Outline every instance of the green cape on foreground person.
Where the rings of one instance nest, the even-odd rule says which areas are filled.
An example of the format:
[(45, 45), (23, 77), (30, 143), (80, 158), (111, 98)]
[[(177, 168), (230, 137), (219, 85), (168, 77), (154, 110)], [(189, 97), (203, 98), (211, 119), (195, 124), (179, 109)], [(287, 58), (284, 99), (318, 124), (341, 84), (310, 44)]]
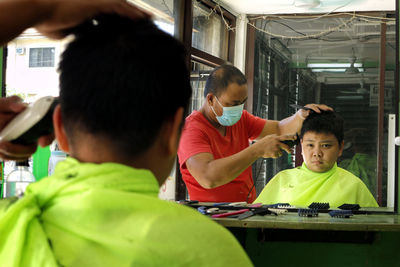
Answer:
[(114, 163), (95, 164), (91, 163), (80, 163), (72, 157), (58, 164), (54, 175), (29, 186), (24, 196), (20, 199), (13, 198), (0, 200), (0, 252), (1, 266), (45, 267), (50, 266), (212, 266), (252, 266), (251, 262), (237, 241), (226, 229), (190, 208), (158, 199), (158, 182), (149, 170), (137, 169)]

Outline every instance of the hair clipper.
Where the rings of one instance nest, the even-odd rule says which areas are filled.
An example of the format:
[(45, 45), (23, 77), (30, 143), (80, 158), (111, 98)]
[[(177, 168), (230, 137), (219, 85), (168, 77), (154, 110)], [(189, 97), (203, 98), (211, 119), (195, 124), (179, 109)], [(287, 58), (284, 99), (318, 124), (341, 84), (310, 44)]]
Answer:
[(47, 96), (39, 99), (31, 104), (11, 121), (7, 125), (0, 133), (0, 141), (10, 141), (17, 144), (31, 144), (36, 142), (39, 137), (53, 133), (54, 130), (52, 120), (53, 111), (58, 103), (58, 98)]
[(296, 145), (298, 145), (300, 140), (299, 141), (299, 136), (296, 132), (296, 139), (294, 140), (286, 140), (280, 141), (280, 142), (285, 144), (289, 146), (289, 148), (291, 148), (295, 146)]

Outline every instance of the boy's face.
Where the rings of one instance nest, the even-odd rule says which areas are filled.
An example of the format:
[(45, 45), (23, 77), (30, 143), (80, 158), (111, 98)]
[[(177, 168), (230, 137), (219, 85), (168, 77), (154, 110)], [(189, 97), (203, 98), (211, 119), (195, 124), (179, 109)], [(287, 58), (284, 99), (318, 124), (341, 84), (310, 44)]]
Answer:
[(339, 145), (337, 138), (332, 134), (311, 132), (307, 132), (303, 135), (303, 139), (301, 140), (302, 150), (302, 154), (306, 165), (309, 170), (320, 173), (328, 171), (332, 168), (337, 160), (337, 158), (341, 156), (343, 151), (343, 142)]

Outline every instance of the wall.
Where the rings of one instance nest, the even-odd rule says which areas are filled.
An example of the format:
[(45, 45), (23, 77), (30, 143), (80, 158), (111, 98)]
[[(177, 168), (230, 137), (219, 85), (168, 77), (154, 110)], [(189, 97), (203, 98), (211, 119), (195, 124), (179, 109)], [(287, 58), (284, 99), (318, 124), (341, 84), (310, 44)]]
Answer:
[[(397, 197), (397, 201), (398, 205), (397, 206), (398, 208), (397, 212), (400, 213), (400, 172), (398, 169), (397, 174), (398, 174), (397, 181), (397, 193), (398, 191)], [(397, 27), (399, 27), (397, 35), (397, 44), (400, 45), (399, 39), (400, 27), (399, 19), (395, 22), (397, 23)], [(396, 12), (396, 17), (398, 18), (399, 16), (400, 0), (397, 1)], [(400, 166), (400, 150), (398, 146), (397, 152), (398, 151), (397, 155), (398, 161), (397, 166)], [(400, 134), (400, 125), (399, 120), (400, 118), (400, 114), (399, 113), (397, 117), (398, 119), (397, 123), (399, 124), (398, 134)], [(398, 52), (400, 48), (398, 48), (397, 54), (399, 57), (398, 59), (400, 63), (400, 53)], [(400, 88), (398, 88), (398, 95), (400, 95), (399, 90), (400, 92)], [(400, 111), (400, 103), (398, 104), (399, 108), (398, 110)], [(396, 74), (399, 75), (400, 71)], [(396, 85), (399, 86), (399, 85), (400, 84)], [(398, 79), (399, 80), (400, 82), (400, 79)]]
[(3, 48), (0, 48), (0, 86), (1, 86), (0, 90), (0, 94), (2, 94), (2, 92), (1, 92), (3, 88), (2, 89), (3, 79)]
[[(65, 41), (50, 40), (41, 36), (31, 36), (26, 33), (18, 38), (8, 43), (7, 68), (6, 78), (8, 94), (20, 94), (28, 99), (25, 99), (29, 101), (35, 100), (39, 96), (43, 96), (48, 95), (57, 96), (59, 84), (57, 70), (60, 54), (64, 47)], [(54, 67), (29, 67), (29, 54), (31, 48), (46, 48), (44, 47), (54, 48)], [(19, 49), (20, 53), (17, 53), (17, 49)]]
[(48, 145), (47, 147), (43, 148), (42, 147), (38, 147), (37, 151), (33, 154), (33, 162), (32, 171), (34, 176), (36, 180), (37, 181), (43, 178), (48, 176), (48, 165), (50, 154), (50, 150)]
[[(247, 229), (245, 245), (245, 249), (255, 265), (256, 266), (307, 266), (311, 267), (330, 266), (334, 267), (341, 266), (386, 266), (399, 266), (400, 260), (400, 232), (382, 232), (373, 234), (373, 242), (359, 243), (348, 241), (344, 242), (310, 242), (297, 240), (293, 241), (259, 241), (260, 234), (258, 229)], [(314, 231), (314, 235), (321, 234), (317, 231)], [(356, 233), (359, 235), (366, 235), (366, 233)], [(312, 235), (309, 231), (306, 233)]]

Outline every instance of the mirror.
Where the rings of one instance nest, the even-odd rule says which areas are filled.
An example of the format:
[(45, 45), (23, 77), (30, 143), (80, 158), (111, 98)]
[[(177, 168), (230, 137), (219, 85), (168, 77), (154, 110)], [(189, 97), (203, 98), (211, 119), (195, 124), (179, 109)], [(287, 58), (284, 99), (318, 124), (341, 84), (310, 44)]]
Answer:
[[(396, 16), (394, 11), (310, 14), (276, 15), (249, 16), (249, 31), (253, 31), (254, 40), (250, 45), (254, 46), (253, 75), (253, 96), (252, 113), (263, 118), (280, 120), (296, 112), (289, 104), (324, 103), (334, 108), (345, 119), (345, 142), (343, 155), (338, 159), (338, 165), (359, 177), (367, 186), (378, 202), (380, 211), (393, 211), (396, 206), (394, 182), (395, 176), (395, 146), (389, 137), (394, 137), (398, 118), (395, 77), (398, 75), (396, 67)], [(252, 169), (258, 194), (268, 181), (279, 171), (297, 166), (302, 163), (301, 149), (298, 145), (294, 154), (275, 160), (259, 160)], [(362, 1), (357, 5), (362, 6)]]

